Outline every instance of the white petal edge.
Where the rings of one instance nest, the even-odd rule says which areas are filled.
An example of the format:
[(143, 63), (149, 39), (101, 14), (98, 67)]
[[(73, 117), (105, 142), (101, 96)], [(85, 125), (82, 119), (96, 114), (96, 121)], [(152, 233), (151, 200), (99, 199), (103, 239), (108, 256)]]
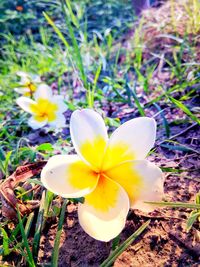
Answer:
[[(111, 208), (108, 213), (100, 212), (93, 207), (84, 202), (83, 204), (79, 203), (78, 210), (78, 214), (79, 222), (84, 231), (93, 238), (98, 239), (96, 240), (107, 242), (119, 235), (125, 226), (126, 220), (130, 205), (128, 196), (123, 188), (119, 185), (120, 190), (119, 197), (115, 208)], [(115, 183), (114, 181), (111, 182)]]
[(22, 77), (29, 77), (29, 74), (23, 71), (17, 71), (16, 74), (17, 76)]
[[(100, 115), (100, 114), (91, 109), (83, 109), (81, 110), (77, 110), (73, 112), (70, 121), (70, 131), (72, 142), (76, 150), (76, 151), (83, 160), (90, 163), (82, 154), (80, 150), (81, 145), (88, 141), (92, 143), (95, 139), (101, 137), (104, 141), (105, 139), (105, 144), (107, 143), (108, 139), (107, 130), (103, 119)], [(94, 150), (93, 154), (98, 153), (98, 151)], [(101, 154), (102, 154), (102, 158), (103, 160), (103, 153), (99, 152)], [(103, 151), (104, 153), (104, 149), (102, 149)]]
[(114, 131), (110, 138), (108, 145), (109, 146), (111, 147), (116, 145), (121, 142), (128, 145), (129, 149), (129, 151), (134, 153), (133, 154), (135, 155), (135, 159), (144, 159), (147, 155), (150, 150), (153, 146), (155, 142), (156, 134), (156, 123), (154, 119), (147, 117), (139, 117), (141, 118), (136, 118), (128, 121), (123, 124), (117, 129)]
[(57, 113), (56, 115), (56, 119), (52, 122), (49, 123), (50, 126), (56, 128), (62, 128), (66, 127), (66, 119), (64, 115), (60, 113)]
[(17, 71), (16, 74), (18, 76), (21, 78), (20, 84), (23, 85), (29, 82), (30, 82), (30, 78), (29, 74), (22, 71)]
[(31, 117), (30, 119), (29, 117), (28, 124), (32, 129), (36, 130), (43, 127), (47, 124), (47, 119), (46, 119), (41, 122), (35, 120), (34, 117)]
[(25, 87), (26, 88), (22, 87), (20, 88), (14, 88), (14, 91), (20, 94), (23, 94), (31, 92), (30, 91), (30, 89)]
[(40, 98), (51, 100), (52, 100), (53, 95), (52, 94), (52, 89), (46, 84), (40, 84), (34, 94), (34, 99), (37, 100)]
[(42, 81), (39, 75), (34, 74), (30, 74), (30, 75), (32, 82), (37, 84), (42, 82)]
[[(68, 184), (67, 181), (67, 169), (70, 165), (71, 164), (81, 160), (80, 159), (77, 155), (58, 155), (54, 156), (49, 159), (47, 164), (43, 169), (41, 173), (41, 181), (46, 188), (50, 191), (65, 198), (77, 198), (82, 197), (93, 191), (96, 186), (98, 180), (94, 183), (93, 187), (87, 187), (83, 189), (76, 189)], [(82, 173), (82, 177), (77, 177), (77, 179), (83, 178), (84, 180), (84, 173)]]
[(33, 100), (27, 97), (22, 97), (24, 96), (17, 98), (16, 103), (25, 111), (29, 113), (33, 114), (32, 109), (31, 111), (30, 105), (35, 104), (37, 103)]
[(144, 185), (144, 187), (138, 199), (131, 208), (139, 209), (145, 212), (150, 212), (154, 210), (155, 210), (155, 206), (149, 204), (143, 203), (146, 201), (161, 201), (164, 195), (164, 185), (163, 174), (160, 168), (155, 165), (147, 160), (143, 160), (139, 161), (135, 161), (134, 164), (134, 168), (141, 177), (143, 177)]
[(17, 71), (16, 74), (18, 76), (21, 78), (21, 84), (23, 84), (27, 82), (41, 83), (41, 79), (40, 76), (35, 74), (23, 72), (24, 71)]
[(58, 105), (58, 109), (60, 113), (64, 113), (68, 109), (66, 104), (64, 102), (64, 97), (61, 95), (57, 95), (53, 97), (52, 101)]

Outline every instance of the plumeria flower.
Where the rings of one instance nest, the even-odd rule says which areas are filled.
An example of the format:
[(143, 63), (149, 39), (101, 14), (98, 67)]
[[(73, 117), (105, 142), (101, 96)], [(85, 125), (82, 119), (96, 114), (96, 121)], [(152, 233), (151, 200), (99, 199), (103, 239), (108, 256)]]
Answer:
[(142, 203), (145, 201), (157, 201), (161, 200), (163, 193), (163, 186), (162, 173), (160, 169), (152, 163), (145, 159), (146, 156), (154, 144), (156, 135), (156, 124), (153, 118), (143, 117), (130, 120), (122, 125), (108, 138), (106, 127), (102, 118), (99, 114), (90, 109), (76, 110), (71, 116), (70, 125), (71, 138), (76, 151), (78, 155), (57, 155), (50, 158), (47, 164), (43, 169), (41, 175), (41, 180), (44, 186), (49, 190), (65, 198), (72, 198), (85, 197), (84, 203), (79, 203), (78, 210), (78, 215), (80, 224), (85, 231), (92, 237), (98, 240), (105, 241), (109, 241), (120, 233), (125, 225), (127, 215), (130, 207), (149, 211), (149, 205)]
[(38, 85), (42, 82), (39, 76), (33, 74), (29, 74), (21, 71), (19, 71), (16, 73), (21, 79), (19, 83), (19, 88), (15, 88), (14, 90), (19, 93), (24, 95), (25, 96), (33, 96), (33, 95), (36, 91), (38, 87)]
[(33, 129), (37, 129), (42, 127), (48, 124), (49, 126), (58, 128), (65, 127), (65, 118), (63, 114), (67, 109), (67, 108), (63, 100), (63, 96), (60, 95), (54, 96), (50, 87), (45, 84), (40, 84), (42, 85), (39, 85), (37, 90), (35, 94), (34, 95), (35, 100), (23, 96), (18, 98), (16, 101), (19, 106), (24, 110), (32, 115), (28, 122), (29, 126), (33, 128)]

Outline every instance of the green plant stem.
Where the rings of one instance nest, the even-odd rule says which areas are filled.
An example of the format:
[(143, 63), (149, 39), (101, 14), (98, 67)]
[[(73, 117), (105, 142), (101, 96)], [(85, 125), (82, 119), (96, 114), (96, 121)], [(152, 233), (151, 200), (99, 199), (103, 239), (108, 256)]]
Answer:
[(21, 217), (18, 207), (17, 208), (17, 212), (20, 228), (24, 244), (27, 252), (28, 260), (28, 265), (31, 267), (36, 267), (35, 263), (34, 262), (33, 256), (30, 249), (28, 242), (28, 241), (24, 228)]
[(35, 228), (35, 232), (33, 240), (33, 254), (35, 259), (37, 259), (39, 245), (41, 233), (42, 225), (43, 225), (44, 211), (45, 194), (45, 191), (43, 191), (42, 195), (41, 202), (39, 210), (36, 224)]
[(61, 211), (59, 220), (58, 227), (55, 240), (52, 256), (51, 266), (53, 267), (57, 267), (58, 265), (59, 249), (61, 233), (62, 233), (62, 228), (65, 216), (66, 206), (68, 202), (68, 201), (66, 198), (63, 203)]
[(28, 217), (25, 228), (25, 233), (27, 237), (28, 237), (30, 230), (33, 220), (34, 216), (34, 212), (31, 212)]
[(158, 206), (164, 206), (176, 208), (183, 208), (196, 209), (200, 209), (200, 204), (195, 204), (180, 202), (155, 202), (151, 201), (149, 202), (145, 201), (144, 203)]
[(127, 249), (130, 244), (131, 246), (131, 244), (135, 239), (141, 235), (143, 231), (147, 228), (150, 223), (150, 220), (149, 220), (145, 223), (137, 230), (124, 242), (105, 260), (100, 266), (101, 267), (108, 267), (112, 265), (112, 264), (115, 260), (123, 251)]

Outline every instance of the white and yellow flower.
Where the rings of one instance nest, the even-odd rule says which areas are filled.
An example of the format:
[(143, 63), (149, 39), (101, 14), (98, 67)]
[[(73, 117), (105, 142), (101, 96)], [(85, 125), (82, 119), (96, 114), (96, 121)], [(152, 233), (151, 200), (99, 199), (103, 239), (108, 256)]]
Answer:
[(37, 89), (39, 84), (43, 83), (42, 82), (39, 76), (35, 75), (36, 74), (31, 74), (20, 71), (19, 71), (15, 74), (20, 77), (19, 87), (14, 89), (16, 92), (21, 94), (25, 96), (33, 96)]
[(16, 101), (19, 106), (24, 110), (32, 115), (28, 122), (29, 126), (33, 128), (33, 129), (37, 129), (42, 127), (48, 124), (49, 126), (58, 128), (65, 127), (65, 118), (63, 114), (67, 109), (66, 105), (65, 105), (63, 97), (59, 95), (58, 96), (54, 96), (50, 87), (45, 84), (40, 84), (42, 85), (39, 85), (37, 90), (34, 95), (35, 100), (23, 96), (18, 98)]
[(149, 206), (143, 203), (144, 201), (161, 200), (163, 193), (163, 183), (161, 170), (156, 166), (145, 159), (146, 155), (153, 146), (155, 141), (156, 131), (156, 124), (154, 119), (143, 117), (130, 120), (122, 125), (108, 138), (106, 127), (103, 120), (99, 114), (90, 109), (83, 109), (72, 114), (70, 124), (71, 138), (78, 155), (59, 155), (51, 157), (42, 171), (41, 176), (41, 181), (46, 188), (54, 193), (66, 198), (72, 198), (85, 197), (84, 203), (78, 205), (78, 214), (80, 225), (89, 235), (98, 240), (105, 241), (109, 241), (120, 233), (125, 225), (127, 215), (130, 207), (141, 209), (145, 211), (149, 211)]

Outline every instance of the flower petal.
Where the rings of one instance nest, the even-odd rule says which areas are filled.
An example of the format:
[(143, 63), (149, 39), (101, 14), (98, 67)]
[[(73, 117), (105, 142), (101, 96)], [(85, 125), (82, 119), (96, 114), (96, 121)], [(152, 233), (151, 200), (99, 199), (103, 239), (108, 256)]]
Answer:
[(27, 77), (29, 75), (25, 72), (21, 71), (17, 71), (16, 74), (17, 76), (22, 77)]
[(37, 116), (33, 116), (35, 117), (31, 117), (28, 121), (28, 124), (31, 128), (36, 130), (37, 129), (41, 128), (47, 124), (47, 120), (45, 117), (44, 120), (40, 121), (42, 120), (39, 121), (34, 118), (37, 118)]
[(52, 127), (61, 128), (67, 127), (66, 126), (66, 119), (64, 115), (60, 113), (57, 113), (56, 115), (56, 119), (48, 124)]
[(106, 175), (121, 185), (125, 190), (128, 194), (132, 207), (143, 210), (144, 211), (148, 211), (152, 209), (149, 209), (155, 207), (142, 203), (145, 201), (161, 201), (163, 194), (163, 182), (162, 171), (155, 165), (147, 160), (137, 160), (135, 161), (129, 161), (121, 164), (113, 168), (106, 171)]
[(102, 176), (99, 180), (98, 184), (95, 190), (91, 193), (85, 197), (85, 201), (83, 204), (79, 204), (78, 211), (78, 215), (80, 224), (87, 234), (96, 239), (102, 241), (108, 241), (112, 239), (118, 235), (123, 229), (125, 225), (126, 219), (129, 209), (129, 201), (128, 196), (122, 187), (118, 184), (108, 178)]
[(91, 192), (96, 187), (98, 180), (97, 174), (95, 173), (83, 162), (80, 159), (77, 155), (58, 155), (50, 158), (47, 164), (43, 169), (41, 173), (41, 180), (44, 186), (49, 190), (56, 194), (66, 198), (74, 198), (81, 197)]
[(145, 204), (144, 201), (161, 201), (164, 195), (164, 184), (163, 175), (161, 169), (152, 163), (148, 162), (149, 161), (143, 162), (139, 162), (139, 160), (137, 165), (136, 163), (136, 171), (144, 178), (145, 184), (140, 196), (132, 207), (132, 208), (139, 209), (146, 212), (150, 212), (154, 210), (155, 206), (149, 204)]
[(30, 89), (25, 87), (20, 87), (22, 88), (14, 88), (15, 92), (20, 93), (18, 94), (23, 94), (24, 95), (30, 93)]
[(41, 77), (35, 74), (31, 74), (30, 76), (32, 81), (37, 84), (42, 82), (41, 78), (39, 78)]
[(25, 97), (22, 96), (22, 97), (17, 98), (16, 103), (24, 110), (29, 113), (33, 114), (33, 112), (31, 108), (31, 106), (36, 104), (36, 102), (29, 98)]
[(63, 112), (67, 111), (67, 106), (64, 102), (64, 97), (61, 95), (57, 95), (53, 97), (52, 101), (58, 105), (59, 111), (61, 113), (65, 113)]
[(107, 150), (104, 158), (103, 165), (103, 169), (105, 170), (113, 167), (120, 163), (130, 160), (140, 159), (144, 159), (154, 144), (156, 135), (156, 123), (154, 119), (146, 117), (143, 117), (134, 119), (128, 121), (122, 125), (112, 134), (108, 144)]
[(93, 167), (93, 169), (98, 170), (100, 169), (107, 142), (108, 137), (106, 128), (103, 120), (101, 116), (96, 112), (91, 109), (84, 109), (82, 110), (78, 110), (74, 112), (71, 117), (70, 124), (70, 128), (71, 138), (77, 153)]
[(34, 98), (37, 100), (42, 98), (43, 99), (47, 99), (52, 100), (52, 90), (48, 85), (44, 84), (40, 84), (37, 89), (35, 93), (34, 94)]
[(41, 83), (41, 79), (40, 76), (34, 74), (28, 73), (26, 73), (22, 71), (17, 71), (16, 74), (18, 76), (22, 79), (21, 80), (20, 84), (24, 85), (24, 84), (28, 82)]
[(21, 78), (20, 84), (23, 85), (29, 82), (30, 82), (30, 78), (29, 74), (22, 71), (17, 71), (16, 74), (18, 76)]

